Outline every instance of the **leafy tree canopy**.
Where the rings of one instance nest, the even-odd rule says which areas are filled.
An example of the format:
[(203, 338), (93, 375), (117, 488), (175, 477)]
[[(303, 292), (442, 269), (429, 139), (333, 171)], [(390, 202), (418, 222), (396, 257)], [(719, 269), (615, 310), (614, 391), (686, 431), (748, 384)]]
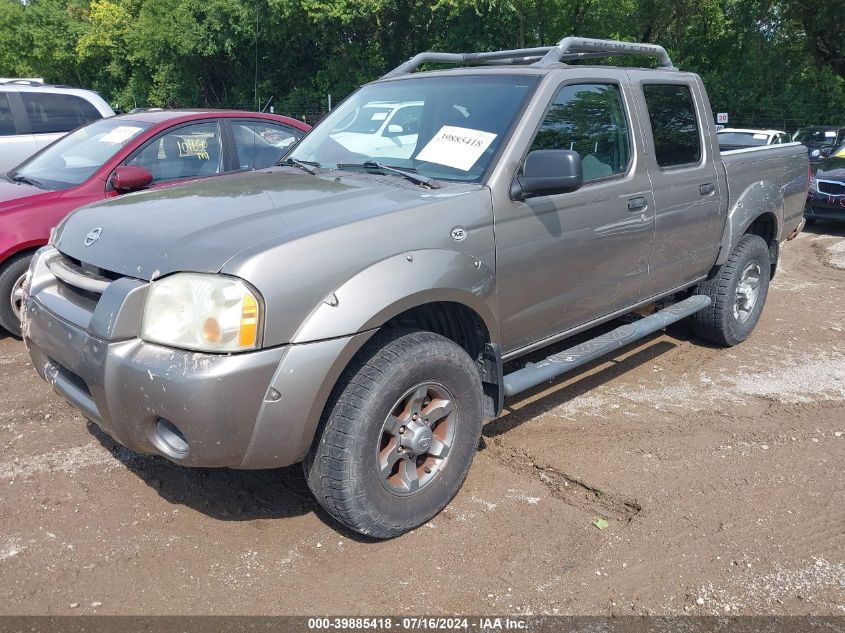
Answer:
[(660, 43), (668, 49), (677, 66), (703, 75), (715, 110), (731, 112), (731, 123), (793, 129), (805, 123), (845, 123), (845, 0), (60, 0), (0, 0), (0, 76), (41, 76), (51, 82), (95, 88), (120, 109), (145, 106), (259, 107), (273, 96), (277, 111), (299, 116), (325, 109), (328, 94), (336, 101), (421, 50), (465, 51), (548, 45), (568, 34)]

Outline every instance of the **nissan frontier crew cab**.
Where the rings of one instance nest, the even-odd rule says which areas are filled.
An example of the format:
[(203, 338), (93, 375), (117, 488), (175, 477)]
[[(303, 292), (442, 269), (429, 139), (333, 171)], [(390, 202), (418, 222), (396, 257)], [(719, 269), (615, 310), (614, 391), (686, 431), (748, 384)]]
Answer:
[[(482, 422), (501, 413), (503, 400), (687, 317), (700, 339), (729, 347), (745, 341), (759, 320), (782, 242), (801, 231), (808, 183), (807, 150), (795, 143), (720, 153), (707, 96), (699, 76), (678, 71), (660, 46), (569, 37), (550, 47), (486, 53), (422, 53), (352, 95), (272, 168), (155, 191), (129, 194), (82, 208), (64, 220), (33, 260), (25, 285), (23, 334), (36, 369), (63, 397), (117, 441), (139, 453), (160, 455), (181, 465), (260, 469), (302, 463), (309, 487), (325, 510), (352, 530), (379, 538), (395, 537), (428, 521), (447, 505), (462, 485), (479, 442)], [(654, 56), (656, 69), (621, 68), (569, 62), (623, 53)], [(538, 362), (523, 362), (526, 354), (579, 334), (581, 342)], [(384, 105), (413, 104), (413, 109), (383, 130)], [(455, 68), (417, 72), (421, 64), (450, 64)], [(369, 131), (390, 136), (367, 143), (360, 138)]]

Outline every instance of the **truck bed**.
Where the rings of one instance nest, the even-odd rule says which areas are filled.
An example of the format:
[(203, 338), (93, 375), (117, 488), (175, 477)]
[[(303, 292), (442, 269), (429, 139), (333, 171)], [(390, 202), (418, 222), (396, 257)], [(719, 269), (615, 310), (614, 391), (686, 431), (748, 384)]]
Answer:
[(806, 149), (800, 142), (741, 149), (721, 152), (721, 160), (726, 173), (728, 222), (735, 225), (742, 222), (744, 209), (766, 207), (778, 218), (778, 230), (779, 242), (787, 238), (798, 226), (802, 217), (807, 194), (809, 168)]

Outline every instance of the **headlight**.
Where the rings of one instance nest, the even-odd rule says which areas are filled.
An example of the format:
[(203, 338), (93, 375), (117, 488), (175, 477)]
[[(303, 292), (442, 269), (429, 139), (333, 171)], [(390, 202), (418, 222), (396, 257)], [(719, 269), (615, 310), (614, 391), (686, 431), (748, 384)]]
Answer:
[(244, 282), (234, 278), (209, 274), (180, 273), (152, 282), (147, 297), (142, 321), (141, 336), (144, 340), (173, 347), (210, 352), (231, 352), (255, 349), (257, 345), (260, 320), (260, 307), (256, 296)]

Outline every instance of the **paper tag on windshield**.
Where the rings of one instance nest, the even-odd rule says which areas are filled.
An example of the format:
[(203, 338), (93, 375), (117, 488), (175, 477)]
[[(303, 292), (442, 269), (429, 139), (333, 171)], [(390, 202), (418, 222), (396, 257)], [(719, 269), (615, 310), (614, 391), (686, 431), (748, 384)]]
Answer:
[(417, 160), (436, 163), (468, 172), (498, 135), (492, 133), (465, 128), (450, 126), (443, 126), (427, 144), (417, 156)]
[(133, 137), (136, 134), (141, 131), (142, 128), (129, 126), (119, 126), (106, 134), (100, 138), (100, 142), (112, 144), (122, 143)]
[(837, 134), (837, 132), (835, 131), (825, 131), (825, 137), (828, 138), (836, 138)]
[(387, 112), (376, 112), (372, 115), (371, 120), (374, 121), (379, 121), (383, 120), (387, 118)]
[(764, 134), (753, 134), (753, 138), (759, 140), (766, 140), (768, 137), (768, 135)]

